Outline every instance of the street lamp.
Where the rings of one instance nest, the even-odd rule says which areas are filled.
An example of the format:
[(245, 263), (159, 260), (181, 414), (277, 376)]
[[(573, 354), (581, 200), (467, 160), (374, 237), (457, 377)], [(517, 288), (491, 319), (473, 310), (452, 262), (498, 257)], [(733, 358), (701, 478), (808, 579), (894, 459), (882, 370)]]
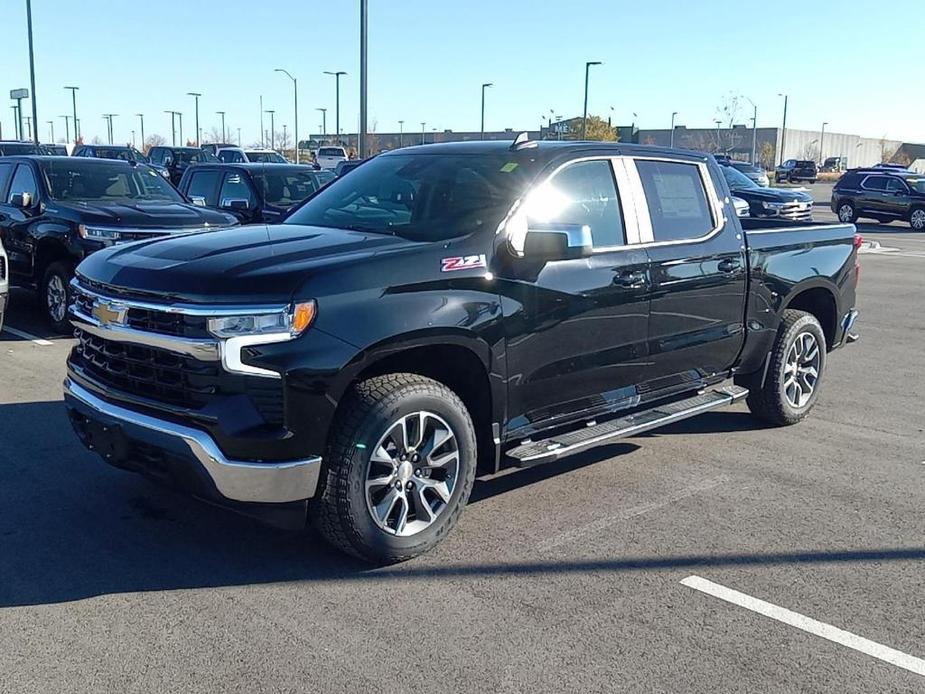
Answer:
[(172, 142), (172, 146), (176, 146), (176, 118), (177, 112), (170, 110), (166, 110), (163, 112), (171, 115), (171, 124)]
[(327, 136), (326, 118), (326, 114), (327, 108), (320, 107), (315, 110), (321, 111), (323, 117), (322, 126), (322, 143), (326, 142)]
[(403, 148), (403, 130), (404, 120), (399, 120), (398, 122), (400, 126), (400, 133), (399, 148)]
[(426, 131), (426, 122), (421, 122), (421, 126), (422, 130), (421, 132), (422, 136), (421, 143), (423, 145), (427, 142), (425, 141)]
[[(339, 142), (340, 131), (339, 124), (339, 108), (340, 100), (339, 96), (340, 90), (339, 86), (341, 77), (346, 75), (349, 73), (342, 71), (324, 71), (323, 74), (330, 75), (335, 77), (336, 87), (335, 118), (335, 135)], [(326, 134), (326, 126), (324, 129)]]
[(493, 87), (493, 83), (483, 83), (481, 89), (481, 130), (480, 139), (484, 141), (485, 125), (485, 97), (486, 89)]
[(819, 158), (820, 164), (824, 163), (824, 154), (823, 150), (824, 144), (825, 128), (828, 124), (828, 122), (823, 122), (821, 130), (820, 143)]
[(600, 61), (590, 61), (586, 63), (585, 85), (584, 100), (584, 106), (582, 128), (582, 140), (586, 139), (587, 135), (587, 121), (588, 101), (589, 75), (590, 67), (604, 64)]
[(72, 96), (72, 101), (74, 125), (74, 141), (75, 145), (78, 143), (80, 135), (79, 134), (79, 122), (77, 118), (76, 97), (76, 92), (80, 88), (73, 86), (65, 86), (64, 89), (71, 90)]
[(786, 139), (786, 127), (788, 103), (788, 95), (780, 93), (777, 95), (784, 98), (783, 121), (782, 125), (781, 140), (780, 163), (782, 165), (784, 160), (784, 156)]
[(203, 96), (199, 93), (190, 92), (186, 94), (194, 97), (195, 101), (195, 117), (196, 139), (197, 137), (196, 144), (197, 146), (201, 145), (201, 141), (199, 121), (199, 97)]
[(294, 89), (294, 130), (295, 152), (296, 164), (300, 164), (300, 158), (298, 132), (298, 86), (297, 79), (292, 76), (286, 69), (277, 68), (273, 71), (283, 73), (286, 75), (292, 80)]
[(117, 116), (119, 114), (103, 114), (103, 118), (107, 121), (108, 137), (108, 142), (111, 146), (113, 143), (113, 126), (112, 121), (113, 117)]
[(134, 148), (138, 147), (136, 145), (136, 132), (133, 128), (130, 132), (131, 132), (132, 140), (132, 147)]
[[(31, 0), (26, 0), (28, 38), (30, 71), (31, 91), (32, 121), (36, 126), (38, 125), (37, 116), (37, 108), (35, 82), (35, 76), (32, 23)], [(39, 142), (37, 127), (33, 131), (35, 145)]]
[(225, 119), (226, 113), (225, 111), (216, 111), (216, 114), (221, 116), (222, 128), (222, 143), (225, 143), (227, 138), (226, 131)]
[(361, 160), (365, 159), (367, 155), (367, 110), (368, 106), (367, 91), (367, 81), (368, 75), (367, 70), (368, 48), (368, 0), (360, 0), (360, 111), (358, 141), (358, 155)]
[(674, 147), (675, 123), (675, 119), (679, 112), (672, 112), (671, 118), (670, 141), (670, 148)]
[(271, 118), (270, 139), (270, 149), (275, 151), (275, 110), (266, 110), (265, 112), (269, 114)]
[(717, 152), (720, 152), (722, 150), (721, 141), (721, 134), (720, 129), (722, 121), (719, 119), (714, 119), (714, 123), (716, 124), (717, 142)]
[(65, 115), (58, 116), (63, 118), (65, 122), (66, 132), (66, 139), (65, 137), (66, 142), (70, 142), (70, 120), (71, 116)]
[(144, 152), (145, 145), (144, 122), (144, 115), (143, 113), (134, 114), (139, 117), (140, 121), (140, 131), (142, 148), (142, 152)]
[(753, 115), (752, 119), (753, 123), (753, 131), (751, 159), (751, 163), (754, 167), (756, 165), (757, 151), (757, 106), (750, 98), (746, 97), (746, 99), (753, 107)]
[(51, 141), (50, 139), (51, 144), (55, 144), (54, 129), (54, 124), (53, 120), (49, 120), (45, 122), (50, 126), (50, 133)]

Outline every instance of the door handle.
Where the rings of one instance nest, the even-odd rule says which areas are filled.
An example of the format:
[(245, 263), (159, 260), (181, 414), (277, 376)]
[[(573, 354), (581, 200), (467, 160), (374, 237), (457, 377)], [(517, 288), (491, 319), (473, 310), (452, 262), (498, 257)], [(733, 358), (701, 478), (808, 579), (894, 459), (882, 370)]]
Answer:
[(627, 288), (638, 288), (644, 286), (646, 283), (646, 273), (639, 271), (629, 271), (618, 274), (612, 282), (616, 285)]
[(728, 259), (721, 260), (718, 264), (718, 269), (722, 272), (727, 273), (731, 273), (736, 271), (741, 268), (741, 263), (738, 259), (726, 258)]

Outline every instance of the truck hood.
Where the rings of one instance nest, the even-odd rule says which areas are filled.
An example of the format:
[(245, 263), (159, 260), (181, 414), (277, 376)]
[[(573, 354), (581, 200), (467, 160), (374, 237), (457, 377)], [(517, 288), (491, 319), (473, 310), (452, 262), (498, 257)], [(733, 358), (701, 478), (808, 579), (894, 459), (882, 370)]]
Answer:
[(82, 280), (101, 284), (106, 292), (158, 301), (229, 304), (287, 303), (314, 273), (340, 264), (361, 262), (372, 255), (420, 245), (397, 237), (336, 229), (286, 224), (268, 226), (256, 225), (218, 231), (200, 232), (117, 246), (95, 253), (81, 263), (76, 272)]
[(50, 203), (48, 209), (56, 213), (64, 213), (78, 222), (89, 225), (97, 224), (103, 226), (160, 229), (174, 229), (209, 226), (227, 226), (237, 222), (231, 215), (185, 203), (171, 202), (129, 202), (111, 203), (59, 202)]
[(798, 190), (777, 188), (731, 188), (731, 192), (735, 196), (750, 202), (813, 202), (812, 196), (807, 192)]

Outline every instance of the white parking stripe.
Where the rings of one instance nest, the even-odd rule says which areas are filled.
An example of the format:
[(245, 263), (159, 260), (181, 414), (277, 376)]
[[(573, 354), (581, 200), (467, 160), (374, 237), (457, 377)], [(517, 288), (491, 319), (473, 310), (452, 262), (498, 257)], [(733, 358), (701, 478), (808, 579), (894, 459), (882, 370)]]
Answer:
[(51, 346), (55, 343), (52, 342), (8, 326), (4, 326), (2, 330), (13, 335), (32, 342), (37, 345), (42, 346)]
[(828, 640), (858, 651), (919, 675), (925, 676), (925, 660), (907, 654), (792, 611), (761, 600), (693, 575), (681, 581), (683, 585), (789, 625)]

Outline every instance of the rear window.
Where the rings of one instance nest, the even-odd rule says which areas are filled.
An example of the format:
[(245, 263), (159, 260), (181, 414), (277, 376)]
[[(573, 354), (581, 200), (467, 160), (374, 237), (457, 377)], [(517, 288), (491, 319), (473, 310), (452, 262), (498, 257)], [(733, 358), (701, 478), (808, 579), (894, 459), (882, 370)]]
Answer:
[(659, 242), (698, 238), (707, 234), (715, 227), (700, 169), (697, 165), (675, 162), (638, 160), (636, 164), (646, 196), (655, 240)]
[(846, 188), (856, 189), (859, 185), (860, 181), (860, 176), (855, 173), (847, 173), (840, 178), (835, 187), (839, 189)]
[(815, 162), (811, 161), (807, 161), (803, 160), (805, 161), (800, 161), (796, 162), (796, 165), (800, 167), (813, 167), (815, 166)]
[(342, 148), (334, 147), (323, 147), (318, 150), (318, 156), (337, 156), (344, 157), (346, 156), (345, 152)]

